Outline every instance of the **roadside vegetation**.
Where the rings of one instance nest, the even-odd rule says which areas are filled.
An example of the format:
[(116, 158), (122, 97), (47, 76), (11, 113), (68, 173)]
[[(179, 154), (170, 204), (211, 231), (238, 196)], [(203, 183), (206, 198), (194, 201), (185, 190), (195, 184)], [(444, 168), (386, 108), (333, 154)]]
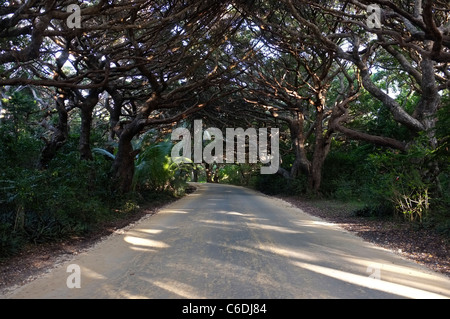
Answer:
[[(169, 202), (184, 195), (190, 181), (227, 183), (251, 187), (267, 194), (314, 201), (336, 201), (352, 207), (351, 215), (372, 220), (389, 220), (414, 225), (417, 238), (429, 230), (448, 239), (450, 235), (450, 95), (450, 31), (449, 4), (444, 1), (329, 1), (288, 0), (278, 1), (106, 1), (79, 1), (80, 27), (68, 27), (66, 6), (73, 1), (0, 1), (0, 259), (11, 258), (29, 246), (68, 240), (94, 233), (105, 223), (128, 218), (145, 207)], [(200, 120), (208, 127), (215, 127), (224, 132), (226, 128), (280, 128), (280, 169), (275, 175), (260, 175), (261, 164), (179, 163), (171, 159), (171, 132), (179, 126), (193, 131), (194, 120)], [(378, 3), (383, 13), (382, 28), (371, 28), (367, 23), (367, 7)]]
[[(149, 206), (160, 206), (184, 195), (187, 177), (183, 170), (177, 165), (171, 163), (170, 155), (171, 143), (150, 141), (148, 136), (135, 142), (140, 144), (141, 152), (136, 160), (137, 164), (133, 184), (133, 190), (125, 194), (117, 192), (111, 184), (111, 164), (114, 156), (103, 149), (94, 149), (91, 161), (80, 161), (78, 146), (79, 135), (75, 124), (65, 144), (45, 170), (37, 168), (40, 152), (43, 144), (37, 137), (45, 132), (32, 131), (26, 126), (17, 126), (5, 121), (1, 127), (0, 141), (3, 148), (0, 164), (0, 258), (11, 257), (28, 245), (65, 241), (82, 236), (90, 236), (105, 224), (122, 220), (128, 220), (135, 214)], [(104, 145), (101, 136), (93, 136), (92, 144)], [(25, 118), (28, 114), (18, 112), (16, 118)], [(7, 102), (6, 107), (17, 102), (13, 99)]]

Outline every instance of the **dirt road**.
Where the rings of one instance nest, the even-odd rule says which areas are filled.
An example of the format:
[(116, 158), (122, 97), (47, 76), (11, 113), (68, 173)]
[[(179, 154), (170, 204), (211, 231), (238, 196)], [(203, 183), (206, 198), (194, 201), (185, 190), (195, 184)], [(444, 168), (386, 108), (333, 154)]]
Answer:
[(196, 192), (167, 207), (156, 215), (145, 218), (132, 227), (114, 234), (87, 251), (60, 265), (45, 275), (3, 297), (8, 298), (209, 298), (219, 299), (234, 298), (240, 299), (279, 298), (450, 298), (450, 281), (447, 277), (433, 273), (422, 267), (368, 243), (336, 226), (306, 214), (283, 201), (268, 197), (244, 188), (223, 185), (199, 184)]

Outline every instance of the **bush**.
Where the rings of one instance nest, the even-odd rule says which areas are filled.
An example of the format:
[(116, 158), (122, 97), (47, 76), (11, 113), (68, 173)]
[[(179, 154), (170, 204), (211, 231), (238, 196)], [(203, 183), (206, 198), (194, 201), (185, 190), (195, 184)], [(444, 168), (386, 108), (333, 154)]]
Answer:
[(69, 144), (66, 149), (67, 153), (60, 153), (47, 170), (42, 171), (20, 167), (5, 167), (0, 174), (0, 244), (2, 248), (0, 252), (0, 257), (8, 256), (16, 252), (26, 243), (40, 243), (61, 240), (73, 235), (80, 235), (89, 230), (92, 226), (108, 217), (110, 210), (110, 205), (113, 205), (108, 188), (109, 181), (108, 174), (110, 165), (100, 157), (91, 162), (79, 161), (77, 151), (71, 151)]
[(321, 191), (325, 196), (343, 201), (351, 201), (357, 199), (365, 199), (370, 192), (368, 186), (372, 176), (375, 175), (374, 168), (368, 165), (368, 157), (373, 148), (371, 145), (361, 145), (350, 142), (350, 145), (342, 146), (336, 150), (330, 152), (324, 164), (323, 173), (323, 177)]
[(250, 164), (225, 164), (224, 166), (219, 168), (219, 181), (226, 184), (237, 185), (249, 186), (252, 182), (252, 180), (256, 175), (255, 169), (260, 169), (256, 165)]
[(406, 153), (393, 152), (389, 151), (382, 153), (371, 155), (370, 160), (372, 165), (377, 168), (380, 175), (373, 178), (371, 187), (375, 200), (380, 203), (389, 202), (395, 207), (395, 211), (407, 220), (422, 223), (431, 211), (431, 199), (435, 194), (437, 197), (437, 189), (433, 183), (433, 179), (428, 168), (432, 166), (434, 161), (433, 152), (421, 143), (419, 138), (417, 143)]
[(292, 196), (294, 195), (305, 194), (307, 189), (307, 180), (306, 176), (301, 176), (296, 179), (288, 180), (276, 174), (274, 175), (261, 175), (256, 179), (254, 187), (259, 191), (268, 195), (287, 195)]
[[(163, 200), (167, 201), (171, 194), (182, 194), (188, 170), (184, 166), (173, 164), (168, 156), (172, 145), (168, 143), (156, 143), (145, 135), (136, 142), (142, 150), (136, 163), (135, 189), (145, 194), (132, 193), (125, 196), (116, 196), (111, 188), (111, 157), (105, 157), (106, 152), (93, 152), (93, 161), (81, 161), (79, 150), (80, 129), (76, 111), (71, 117), (71, 134), (44, 171), (37, 168), (43, 144), (41, 138), (45, 136), (39, 124), (32, 124), (42, 122), (42, 115), (32, 95), (21, 92), (12, 94), (10, 99), (2, 99), (2, 106), (6, 111), (0, 120), (0, 258), (17, 253), (24, 245), (58, 241), (81, 235), (93, 230), (102, 222), (121, 218), (136, 211), (139, 200), (147, 198), (157, 201)], [(104, 139), (107, 122), (96, 119), (92, 129), (91, 146), (105, 145)]]
[(180, 163), (175, 163), (171, 157), (171, 151), (174, 143), (168, 141), (155, 143), (148, 141), (145, 136), (139, 144), (141, 150), (136, 160), (135, 173), (133, 183), (133, 187), (134, 191), (151, 190), (158, 192), (171, 192), (175, 195), (182, 195), (186, 186), (186, 182), (188, 178), (190, 170), (190, 164)]

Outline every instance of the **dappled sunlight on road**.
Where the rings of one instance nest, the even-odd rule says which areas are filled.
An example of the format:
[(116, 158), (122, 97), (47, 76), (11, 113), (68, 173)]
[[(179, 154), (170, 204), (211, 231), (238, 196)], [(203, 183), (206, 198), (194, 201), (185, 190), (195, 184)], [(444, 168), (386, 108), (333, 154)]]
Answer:
[[(381, 263), (379, 263), (375, 260), (366, 259), (366, 260), (348, 257), (347, 260), (355, 265), (359, 265), (363, 267), (378, 267), (380, 274), (380, 279), (383, 280), (395, 281), (398, 284), (405, 285), (407, 286), (412, 284), (411, 280), (414, 279), (414, 285), (416, 288), (429, 291), (433, 289), (440, 281), (431, 271), (429, 273), (417, 270), (410, 267), (407, 267), (400, 265)], [(450, 289), (447, 290), (442, 292), (446, 294), (446, 295), (450, 296)]]
[(447, 299), (445, 296), (408, 286), (385, 281), (380, 279), (372, 278), (369, 276), (363, 276), (327, 267), (301, 262), (292, 262), (292, 264), (304, 269), (330, 277), (352, 284), (362, 287), (377, 290), (391, 294), (394, 294), (402, 297), (418, 299)]
[[(187, 255), (197, 255), (195, 265), (187, 265), (176, 263), (168, 263), (164, 265), (167, 270), (178, 275), (183, 274), (183, 279), (160, 278), (149, 274), (139, 276), (140, 280), (147, 282), (174, 298), (213, 298), (218, 296), (213, 293), (206, 293), (209, 280), (226, 282), (231, 288), (239, 285), (247, 287), (241, 293), (251, 298), (278, 298), (303, 298), (309, 296), (307, 291), (297, 294), (291, 291), (302, 290), (302, 282), (318, 282), (324, 278), (329, 278), (335, 281), (355, 286), (355, 291), (361, 289), (378, 291), (386, 296), (405, 298), (445, 298), (445, 294), (450, 295), (450, 291), (443, 291), (443, 295), (433, 291), (433, 285), (420, 283), (428, 274), (401, 265), (387, 264), (382, 260), (366, 258), (355, 258), (348, 247), (344, 249), (330, 247), (317, 243), (301, 243), (303, 234), (314, 235), (316, 231), (334, 229), (336, 225), (315, 220), (295, 221), (290, 228), (274, 224), (267, 218), (258, 223), (251, 221), (257, 215), (235, 211), (213, 212), (213, 216), (229, 216), (224, 218), (199, 219), (199, 224), (207, 233), (207, 228), (214, 228), (228, 235), (203, 242), (198, 250), (181, 252)], [(157, 237), (170, 230), (139, 228), (127, 234), (123, 239), (133, 247), (137, 246), (158, 249), (149, 252), (158, 253), (159, 249), (170, 249), (172, 246)], [(291, 245), (287, 246), (263, 240), (272, 236), (285, 239), (291, 236), (290, 242), (297, 242), (296, 246)], [(268, 273), (261, 261), (275, 267), (284, 260), (293, 267), (284, 266), (282, 272), (276, 269)], [(296, 278), (297, 282), (279, 284), (277, 276), (281, 278), (288, 277)], [(242, 231), (252, 233), (257, 240), (253, 242), (248, 237), (242, 237)], [(370, 271), (372, 268), (379, 271), (380, 278), (375, 278)], [(204, 282), (202, 290), (193, 283)], [(242, 241), (229, 240), (239, 235)], [(204, 252), (212, 250), (216, 253), (209, 256)], [(265, 286), (264, 290), (257, 292), (258, 286)], [(344, 238), (344, 242), (352, 238)], [(379, 250), (374, 247), (374, 252)]]
[(103, 284), (102, 289), (103, 293), (110, 299), (149, 299), (147, 296), (133, 292), (132, 292), (128, 289), (123, 288), (119, 289), (116, 286), (108, 284)]
[[(340, 259), (330, 255), (328, 260), (316, 258), (311, 252), (306, 251), (302, 252), (297, 249), (262, 244), (253, 248), (230, 246), (230, 248), (249, 253), (256, 254), (258, 250), (279, 256), (288, 258), (291, 264), (309, 271), (360, 287), (371, 289), (394, 295), (401, 297), (419, 299), (448, 299), (450, 295), (450, 290), (444, 290), (440, 293), (429, 292), (435, 288), (432, 275), (403, 266), (377, 263), (370, 260), (363, 260), (352, 258), (344, 258)], [(359, 264), (355, 273), (340, 270), (344, 265), (348, 268), (354, 268)], [(321, 266), (331, 260), (341, 266)], [(373, 277), (373, 272), (378, 271), (380, 278)]]
[(160, 249), (170, 247), (166, 243), (156, 240), (149, 238), (151, 236), (157, 235), (163, 232), (163, 229), (139, 228), (134, 228), (136, 229), (130, 230), (123, 234), (123, 241), (130, 244), (129, 248), (135, 251), (140, 252), (145, 252), (149, 253), (152, 252), (156, 252)]
[[(272, 255), (290, 260), (291, 264), (318, 275), (328, 277), (363, 288), (375, 290), (395, 296), (410, 298), (448, 298), (450, 291), (442, 291), (442, 294), (433, 292), (432, 278), (437, 278), (425, 272), (416, 270), (402, 265), (388, 264), (368, 258), (354, 258), (349, 250), (351, 246), (343, 248), (335, 248), (315, 243), (309, 243), (305, 248), (302, 244), (299, 236), (298, 247), (285, 247), (263, 241), (254, 246), (247, 246), (243, 243), (231, 245), (209, 242), (207, 244), (237, 251), (247, 254), (258, 255), (266, 259)], [(318, 220), (308, 220), (294, 221), (291, 228), (271, 224), (270, 220), (266, 218), (260, 223), (250, 222), (256, 215), (237, 211), (222, 211), (215, 213), (236, 217), (231, 220), (200, 220), (204, 224), (220, 227), (225, 231), (233, 231), (245, 224), (249, 230), (260, 231), (264, 234), (273, 233), (280, 233), (295, 236), (307, 233), (311, 235), (315, 232), (307, 229), (328, 230), (333, 229), (340, 233), (346, 232), (334, 224)], [(387, 251), (374, 246), (372, 250), (388, 253)], [(372, 273), (379, 270), (380, 278), (375, 278)], [(344, 243), (354, 238), (344, 238)], [(341, 269), (353, 269), (345, 272)], [(424, 283), (426, 279), (428, 284)]]
[[(71, 262), (81, 266), (81, 289), (68, 289), (66, 285), (67, 273), (64, 266), (54, 278), (54, 284), (42, 283), (23, 296), (43, 295), (58, 298), (182, 298), (196, 299), (205, 298), (267, 299), (390, 298), (450, 298), (450, 282), (442, 276), (434, 274), (383, 249), (365, 242), (338, 226), (310, 216), (297, 209), (271, 198), (256, 195), (242, 188), (215, 185), (201, 187), (200, 196), (190, 195), (131, 227), (117, 232), (88, 253)], [(234, 200), (218, 200), (227, 196)]]
[(271, 245), (263, 244), (262, 243), (254, 248), (280, 256), (290, 258), (295, 258), (309, 261), (313, 262), (314, 261), (319, 261), (319, 259), (311, 254), (311, 253), (306, 251), (300, 252), (300, 251), (287, 248), (281, 247), (275, 245)]
[(285, 227), (270, 225), (265, 224), (249, 223), (247, 226), (250, 228), (254, 229), (267, 230), (279, 232), (284, 233), (292, 234), (296, 234), (300, 233), (299, 231), (290, 229)]
[(339, 226), (338, 225), (323, 221), (317, 220), (303, 220), (299, 221), (294, 221), (291, 223), (297, 227), (302, 227), (319, 228), (323, 229), (332, 228), (339, 228)]
[(164, 214), (188, 214), (190, 213), (186, 210), (177, 210), (171, 209), (173, 210), (164, 210)]
[(151, 234), (155, 235), (160, 233), (164, 230), (160, 229), (138, 229), (140, 228), (134, 230), (137, 232), (141, 232), (144, 233)]
[[(297, 295), (291, 291), (302, 290), (301, 282), (320, 282), (325, 277), (344, 284), (355, 286), (355, 292), (360, 289), (378, 291), (384, 296), (403, 298), (448, 298), (450, 291), (436, 292), (426, 273), (400, 265), (390, 264), (375, 258), (354, 257), (351, 246), (352, 236), (342, 236), (342, 244), (346, 247), (334, 246), (334, 237), (347, 233), (334, 224), (315, 219), (293, 220), (289, 226), (280, 225), (277, 219), (251, 212), (238, 210), (223, 210), (209, 213), (210, 218), (199, 219), (201, 227), (214, 228), (225, 236), (203, 242), (204, 250), (213, 249), (215, 256), (199, 256), (196, 266), (189, 270), (174, 264), (169, 265), (176, 272), (188, 273), (187, 277), (199, 278), (205, 276), (210, 276), (219, 270), (222, 279), (232, 286), (240, 284), (247, 285), (248, 297), (259, 296), (254, 292), (257, 285), (265, 285), (266, 291), (261, 293), (262, 297), (282, 296), (287, 297), (308, 297), (307, 291)], [(151, 283), (182, 298), (214, 297), (198, 293), (191, 284), (193, 279), (186, 281), (157, 281)], [(294, 267), (283, 267), (283, 273), (277, 274), (275, 268), (273, 273), (261, 270), (267, 266), (261, 264), (261, 260), (275, 267), (284, 260)], [(282, 287), (276, 279), (278, 275), (282, 278), (297, 278), (293, 282)], [(298, 245), (283, 246), (277, 243), (278, 238)], [(334, 232), (330, 240), (323, 239), (321, 233), (330, 231)], [(304, 235), (316, 237), (316, 241), (303, 242)], [(386, 253), (386, 250), (370, 247), (375, 252)], [(286, 289), (285, 293), (273, 293), (278, 289)], [(240, 238), (240, 241), (232, 241), (233, 237)], [(373, 275), (378, 270), (379, 279)], [(252, 237), (246, 233), (251, 234), (256, 241), (252, 243)], [(219, 198), (210, 202), (220, 202)]]
[(235, 212), (225, 212), (225, 214), (230, 215), (240, 216), (242, 217), (255, 216), (252, 214), (246, 214)]
[(163, 279), (155, 281), (151, 281), (144, 277), (143, 280), (149, 282), (149, 283), (176, 295), (176, 298), (182, 297), (180, 298), (197, 299), (204, 299), (205, 297), (197, 293), (195, 288), (189, 285), (176, 281), (169, 279)]
[[(250, 255), (254, 256), (258, 255), (269, 262), (269, 258), (286, 258), (290, 263), (303, 271), (312, 272), (317, 275), (332, 278), (341, 282), (354, 285), (361, 288), (374, 290), (400, 297), (413, 298), (448, 298), (450, 291), (443, 291), (439, 293), (433, 292), (432, 278), (436, 278), (424, 272), (400, 265), (388, 264), (383, 261), (378, 262), (373, 258), (356, 258), (352, 256), (351, 245), (346, 244), (355, 239), (350, 235), (341, 239), (343, 247), (335, 247), (319, 236), (322, 231), (335, 231), (334, 237), (347, 232), (334, 224), (319, 220), (294, 220), (289, 227), (281, 226), (273, 223), (274, 221), (268, 218), (259, 218), (259, 222), (254, 221), (256, 214), (238, 211), (217, 211), (213, 215), (229, 216), (233, 219), (204, 219), (199, 221), (209, 227), (214, 227), (225, 231), (236, 232), (244, 227), (251, 231), (257, 232), (261, 237), (280, 236), (275, 233), (293, 236), (290, 242), (297, 242), (299, 246), (293, 247), (282, 246), (261, 240), (257, 245), (248, 245), (248, 241), (237, 244), (227, 244), (209, 241), (206, 244)], [(302, 234), (316, 234), (318, 237), (316, 242), (302, 243)], [(374, 246), (369, 249), (387, 254), (386, 250)], [(380, 278), (374, 278), (372, 271), (379, 271)]]
[(137, 246), (141, 246), (153, 248), (167, 248), (170, 246), (162, 242), (149, 239), (131, 236), (125, 236), (124, 240), (132, 245)]
[(140, 228), (128, 232), (124, 237), (124, 241), (134, 246), (139, 246), (145, 248), (166, 248), (171, 247), (164, 242), (148, 238), (151, 235), (156, 235), (161, 233), (163, 231), (160, 229), (146, 229)]
[(83, 276), (87, 277), (91, 279), (102, 280), (106, 280), (107, 278), (103, 275), (93, 270), (86, 267), (83, 267), (82, 270)]

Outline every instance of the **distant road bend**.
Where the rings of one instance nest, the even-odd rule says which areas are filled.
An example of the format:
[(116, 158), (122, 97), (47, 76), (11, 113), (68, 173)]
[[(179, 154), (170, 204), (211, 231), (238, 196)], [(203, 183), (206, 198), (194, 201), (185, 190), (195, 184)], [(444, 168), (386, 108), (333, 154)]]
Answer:
[[(213, 299), (308, 298), (450, 298), (450, 280), (446, 277), (431, 271), (381, 248), (372, 245), (334, 225), (309, 215), (280, 200), (271, 198), (241, 187), (211, 184), (197, 184), (199, 190), (164, 208), (158, 215), (147, 217), (130, 227), (109, 237), (87, 251), (80, 254), (41, 277), (3, 297), (10, 298), (207, 298)], [(69, 264), (80, 266), (80, 288), (68, 288), (67, 279), (70, 274), (67, 270)]]

